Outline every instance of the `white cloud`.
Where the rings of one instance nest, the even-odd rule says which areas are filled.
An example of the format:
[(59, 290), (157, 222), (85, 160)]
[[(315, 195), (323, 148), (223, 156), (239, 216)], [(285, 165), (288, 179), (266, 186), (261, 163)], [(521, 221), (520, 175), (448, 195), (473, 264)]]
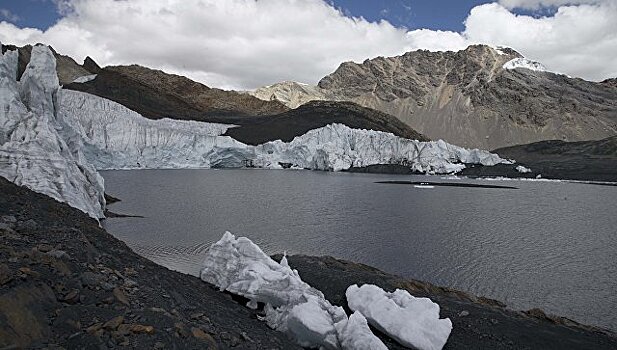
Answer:
[(500, 4), (509, 9), (513, 9), (517, 8), (524, 9), (536, 10), (545, 7), (557, 7), (567, 5), (595, 4), (607, 3), (615, 0), (499, 0)]
[(347, 16), (327, 2), (318, 0), (98, 0), (56, 0), (63, 4), (64, 16), (58, 23), (45, 31), (27, 28), (22, 29), (6, 22), (0, 22), (0, 41), (19, 45), (38, 42), (49, 43), (60, 52), (81, 60), (88, 54), (102, 65), (136, 63), (188, 76), (212, 86), (228, 88), (251, 88), (283, 80), (295, 80), (313, 83), (334, 70), (343, 61), (362, 61), (370, 57), (398, 55), (413, 49), (458, 50), (473, 42), (509, 45), (532, 58), (543, 62), (553, 69), (594, 79), (617, 75), (617, 63), (612, 59), (617, 53), (616, 33), (617, 12), (612, 4), (604, 3), (593, 6), (561, 7), (554, 17), (540, 18), (517, 16), (498, 4), (485, 5), (474, 8), (467, 20), (465, 33), (396, 28), (386, 21), (376, 23)]
[(20, 20), (20, 17), (15, 14), (14, 14), (9, 10), (4, 8), (0, 8), (0, 19), (3, 19), (9, 22), (16, 22)]
[(614, 2), (598, 5), (563, 6), (551, 17), (536, 18), (514, 14), (498, 4), (488, 4), (476, 7), (471, 12), (466, 21), (466, 29), (464, 35), (471, 40), (513, 47), (526, 56), (544, 63), (549, 69), (589, 79), (596, 80), (617, 76), (617, 6)]

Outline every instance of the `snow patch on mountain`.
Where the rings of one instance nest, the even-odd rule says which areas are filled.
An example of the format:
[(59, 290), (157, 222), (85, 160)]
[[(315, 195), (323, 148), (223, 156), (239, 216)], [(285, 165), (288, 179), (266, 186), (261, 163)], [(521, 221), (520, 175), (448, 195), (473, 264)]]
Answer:
[(17, 67), (17, 51), (8, 51), (0, 57), (0, 175), (8, 180), (66, 203), (87, 213), (94, 218), (102, 218), (105, 204), (102, 178), (86, 160), (81, 151), (82, 144), (60, 111), (58, 99), (60, 91), (55, 59), (48, 47), (39, 45), (32, 48), (31, 58), (20, 80), (16, 81)]
[(90, 75), (82, 76), (77, 78), (73, 80), (73, 83), (85, 83), (94, 80), (97, 76), (97, 74), (92, 74)]
[(536, 61), (530, 60), (526, 58), (514, 58), (503, 65), (503, 69), (512, 69), (523, 68), (532, 70), (536, 71), (547, 72), (548, 70), (544, 65)]
[(297, 271), (290, 268), (285, 257), (278, 263), (265, 254), (262, 250), (249, 239), (245, 237), (237, 238), (227, 231), (220, 240), (212, 245), (207, 251), (200, 275), (201, 279), (214, 285), (221, 289), (250, 299), (250, 305), (265, 303), (265, 320), (270, 327), (287, 334), (301, 346), (313, 348), (361, 350), (378, 349), (386, 349), (385, 345), (371, 332), (364, 317), (359, 312), (348, 319), (343, 307), (333, 306), (321, 292), (302, 281)]

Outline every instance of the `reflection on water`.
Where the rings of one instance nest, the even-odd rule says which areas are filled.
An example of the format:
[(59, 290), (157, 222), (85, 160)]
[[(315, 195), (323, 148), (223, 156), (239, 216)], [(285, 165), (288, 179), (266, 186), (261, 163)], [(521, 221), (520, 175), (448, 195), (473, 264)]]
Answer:
[[(269, 253), (283, 252), (333, 256), (368, 264), (392, 273), (470, 292), (504, 301), (513, 308), (524, 309), (536, 307), (586, 323), (617, 329), (617, 279), (616, 226), (617, 187), (554, 182), (512, 181), (507, 182), (443, 179), (438, 177), (332, 173), (304, 171), (228, 170), (143, 170), (143, 171), (103, 171), (107, 191), (123, 200), (109, 207), (114, 212), (142, 215), (146, 218), (119, 218), (105, 220), (105, 227), (139, 253), (169, 268), (192, 274), (198, 273), (205, 249), (228, 230), (238, 235), (247, 236)], [(383, 185), (376, 181), (399, 181), (466, 183), (516, 187), (512, 189), (441, 186), (422, 188), (406, 185)]]

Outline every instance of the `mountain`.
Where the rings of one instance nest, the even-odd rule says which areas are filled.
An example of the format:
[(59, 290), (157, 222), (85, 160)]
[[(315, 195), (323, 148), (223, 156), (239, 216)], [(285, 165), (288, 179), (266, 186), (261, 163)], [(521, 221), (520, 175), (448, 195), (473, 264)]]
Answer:
[[(609, 83), (596, 83), (549, 72), (541, 64), (526, 59), (516, 51), (508, 48), (495, 49), (484, 45), (474, 45), (457, 52), (432, 52), (424, 50), (409, 52), (400, 56), (367, 60), (360, 64), (350, 62), (342, 63), (336, 71), (322, 79), (315, 88), (303, 86), (301, 91), (296, 85), (278, 84), (256, 90), (253, 94), (260, 97), (271, 96), (292, 106), (298, 101), (317, 99), (350, 101), (394, 115), (409, 126), (433, 139), (441, 138), (449, 142), (466, 146), (490, 149), (553, 139), (572, 141), (601, 139), (617, 134), (617, 91)], [(287, 99), (283, 96), (294, 96)]]
[(277, 115), (238, 120), (239, 127), (228, 129), (225, 134), (237, 140), (247, 144), (256, 145), (269, 141), (280, 140), (287, 142), (292, 141), (295, 137), (300, 136), (313, 129), (320, 128), (333, 123), (343, 124), (351, 128), (390, 132), (397, 136), (413, 140), (428, 141), (428, 139), (394, 117), (382, 112), (360, 106), (349, 102), (311, 101), (297, 108)]
[(276, 114), (289, 109), (279, 102), (263, 101), (247, 94), (211, 88), (182, 76), (167, 73), (136, 65), (128, 66), (109, 66), (100, 70), (95, 79), (82, 83), (67, 84), (64, 88), (85, 92), (115, 101), (139, 113), (145, 117), (153, 119), (158, 119), (166, 117), (183, 120), (195, 120), (208, 121), (210, 117), (243, 116), (248, 117), (262, 115)]

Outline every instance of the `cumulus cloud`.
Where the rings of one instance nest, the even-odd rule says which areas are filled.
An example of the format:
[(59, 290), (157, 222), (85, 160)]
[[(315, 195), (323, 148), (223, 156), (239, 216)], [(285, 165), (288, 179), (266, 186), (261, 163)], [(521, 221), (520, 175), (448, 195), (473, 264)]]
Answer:
[(103, 0), (76, 0), (71, 2), (72, 10), (54, 26), (44, 32), (30, 29), (20, 29), (8, 23), (0, 23), (0, 40), (20, 44), (31, 42), (47, 42), (59, 51), (81, 60), (89, 54), (102, 65), (136, 63), (184, 74), (215, 86), (242, 88), (249, 88), (282, 80), (296, 80), (314, 82), (337, 67), (341, 62), (349, 60), (359, 61), (379, 55), (397, 55), (418, 47), (413, 44), (419, 42), (425, 47), (436, 49), (455, 46), (464, 47), (453, 32), (448, 37), (458, 41), (449, 45), (443, 39), (433, 44), (423, 39), (426, 35), (419, 33), (420, 38), (416, 39), (414, 33), (395, 27), (385, 21), (373, 23), (360, 18), (349, 18), (327, 3), (317, 0), (271, 0), (267, 1), (239, 0), (218, 1), (214, 0), (133, 0), (125, 1)]
[[(59, 22), (45, 31), (19, 27), (7, 22), (0, 22), (0, 41), (20, 45), (28, 43), (44, 42), (79, 61), (89, 55), (102, 65), (135, 63), (187, 76), (212, 86), (227, 88), (251, 88), (283, 80), (294, 80), (314, 83), (335, 69), (342, 62), (352, 60), (358, 62), (371, 57), (398, 55), (410, 50), (421, 48), (436, 50), (460, 50), (472, 43), (504, 44), (513, 47), (532, 58), (544, 62), (555, 70), (594, 79), (617, 74), (617, 62), (613, 62), (617, 47), (615, 39), (617, 16), (614, 5), (604, 3), (559, 8), (555, 16), (537, 19), (513, 14), (503, 6), (496, 3), (475, 7), (466, 20), (466, 32), (460, 33), (422, 29), (410, 31), (395, 27), (386, 21), (372, 22), (347, 15), (327, 2), (319, 0), (123, 0), (57, 0), (65, 14)], [(522, 4), (524, 0), (501, 0), (515, 2)]]
[(514, 14), (498, 4), (488, 4), (476, 7), (472, 10), (465, 23), (466, 27), (464, 35), (476, 42), (484, 42), (512, 47), (516, 49), (526, 56), (540, 61), (552, 70), (593, 80), (597, 80), (617, 76), (617, 7), (617, 3), (606, 3), (598, 5), (562, 6), (553, 16), (538, 18)]

